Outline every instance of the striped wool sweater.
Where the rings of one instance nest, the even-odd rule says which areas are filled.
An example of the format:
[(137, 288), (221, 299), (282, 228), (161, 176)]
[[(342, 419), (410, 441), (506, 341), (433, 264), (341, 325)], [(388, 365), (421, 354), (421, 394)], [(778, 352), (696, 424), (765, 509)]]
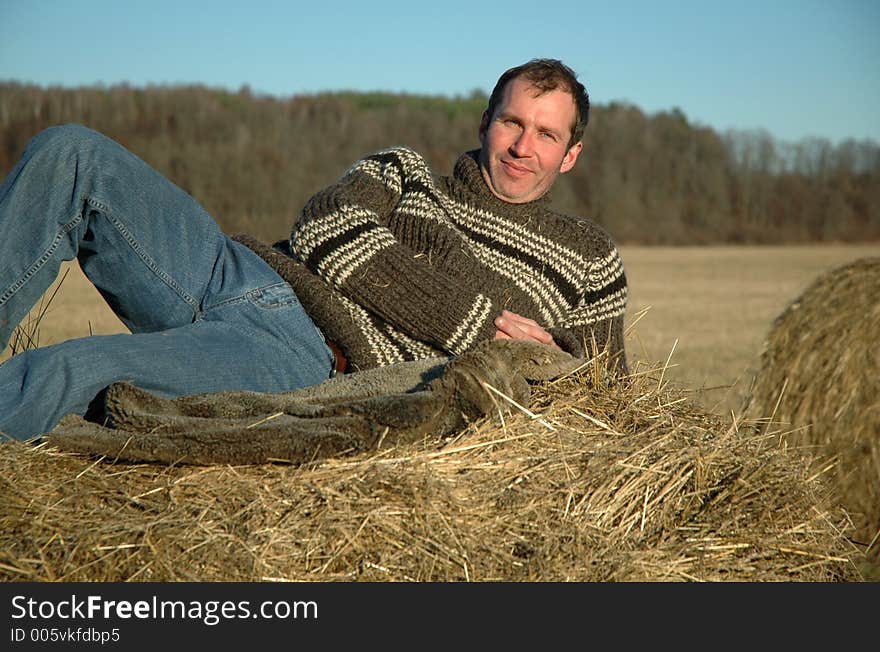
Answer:
[(452, 176), (435, 177), (421, 155), (397, 146), (359, 160), (339, 182), (317, 193), (303, 208), (286, 243), (276, 243), (274, 251), (249, 238), (243, 241), (265, 258), (291, 284), (318, 327), (343, 350), (352, 371), (401, 361), (459, 354), (495, 335), (494, 319), (504, 309), (529, 317), (546, 328), (562, 348), (579, 357), (607, 345), (612, 366), (626, 372), (622, 325), (628, 295), (621, 257), (608, 234), (592, 221), (551, 211), (547, 197), (521, 205), (504, 202), (491, 193), (482, 176), (475, 151), (464, 153), (456, 162)]

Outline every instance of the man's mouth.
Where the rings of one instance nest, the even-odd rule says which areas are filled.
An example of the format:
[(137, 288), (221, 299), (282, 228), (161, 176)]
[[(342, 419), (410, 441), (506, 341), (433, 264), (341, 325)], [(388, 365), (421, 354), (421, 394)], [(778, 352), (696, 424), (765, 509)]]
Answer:
[(508, 174), (515, 177), (521, 177), (526, 176), (532, 173), (531, 169), (519, 165), (510, 161), (504, 160), (502, 158), (501, 162), (504, 166)]

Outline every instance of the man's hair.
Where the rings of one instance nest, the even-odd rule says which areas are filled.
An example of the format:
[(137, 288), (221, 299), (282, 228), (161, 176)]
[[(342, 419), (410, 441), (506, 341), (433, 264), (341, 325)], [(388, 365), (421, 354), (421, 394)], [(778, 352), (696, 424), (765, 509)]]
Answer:
[(576, 108), (575, 120), (571, 127), (571, 137), (568, 144), (569, 148), (580, 141), (587, 125), (590, 105), (588, 94), (583, 84), (579, 82), (573, 70), (558, 59), (533, 59), (524, 64), (511, 68), (502, 74), (498, 80), (490, 96), (486, 111), (490, 120), (494, 117), (494, 113), (500, 101), (506, 85), (514, 79), (522, 77), (533, 85), (541, 95), (560, 88), (571, 95), (574, 100)]

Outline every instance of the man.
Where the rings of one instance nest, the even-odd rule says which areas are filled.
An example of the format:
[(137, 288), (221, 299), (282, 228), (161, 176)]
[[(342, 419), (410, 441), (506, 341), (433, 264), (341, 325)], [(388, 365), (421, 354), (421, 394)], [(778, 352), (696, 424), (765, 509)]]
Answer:
[(619, 256), (610, 238), (592, 222), (550, 211), (546, 194), (560, 173), (568, 172), (578, 159), (589, 106), (586, 92), (571, 70), (556, 60), (535, 60), (506, 72), (497, 82), (479, 128), (480, 149), (460, 156), (451, 177), (435, 177), (419, 155), (405, 148), (388, 149), (356, 163), (339, 182), (317, 193), (302, 210), (288, 240), (270, 248), (250, 238), (229, 239), (193, 199), (116, 143), (79, 126), (48, 129), (33, 139), (0, 191), (0, 342), (5, 346), (14, 328), (56, 276), (61, 261), (77, 256), (83, 270), (133, 334), (88, 337), (21, 353), (0, 366), (0, 431), (23, 440), (51, 429), (65, 413), (88, 414), (89, 405), (110, 383), (124, 379), (164, 397), (234, 389), (273, 392), (302, 388), (328, 379), (344, 358), (350, 371), (430, 356), (457, 355), (490, 338), (526, 339), (561, 347), (577, 356), (604, 348), (610, 368), (626, 371), (621, 327), (626, 304), (626, 282)]

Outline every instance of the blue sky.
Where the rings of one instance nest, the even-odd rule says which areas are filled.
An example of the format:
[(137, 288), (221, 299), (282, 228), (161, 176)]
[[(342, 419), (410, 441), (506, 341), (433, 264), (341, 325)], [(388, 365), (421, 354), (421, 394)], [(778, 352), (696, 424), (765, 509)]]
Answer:
[(880, 141), (880, 0), (819, 0), (589, 1), (505, 0), (501, 2), (347, 1), (272, 2), (157, 0), (0, 0), (0, 79), (70, 86), (127, 82), (132, 85), (194, 83), (236, 89), (246, 83), (255, 92), (283, 96), (327, 90), (381, 90), (425, 94), (463, 95), (474, 89), (489, 91), (502, 70), (536, 56), (561, 58), (579, 73), (595, 104), (626, 100), (649, 113), (679, 107), (692, 122), (717, 129), (765, 129), (778, 139), (790, 141), (810, 137)]

